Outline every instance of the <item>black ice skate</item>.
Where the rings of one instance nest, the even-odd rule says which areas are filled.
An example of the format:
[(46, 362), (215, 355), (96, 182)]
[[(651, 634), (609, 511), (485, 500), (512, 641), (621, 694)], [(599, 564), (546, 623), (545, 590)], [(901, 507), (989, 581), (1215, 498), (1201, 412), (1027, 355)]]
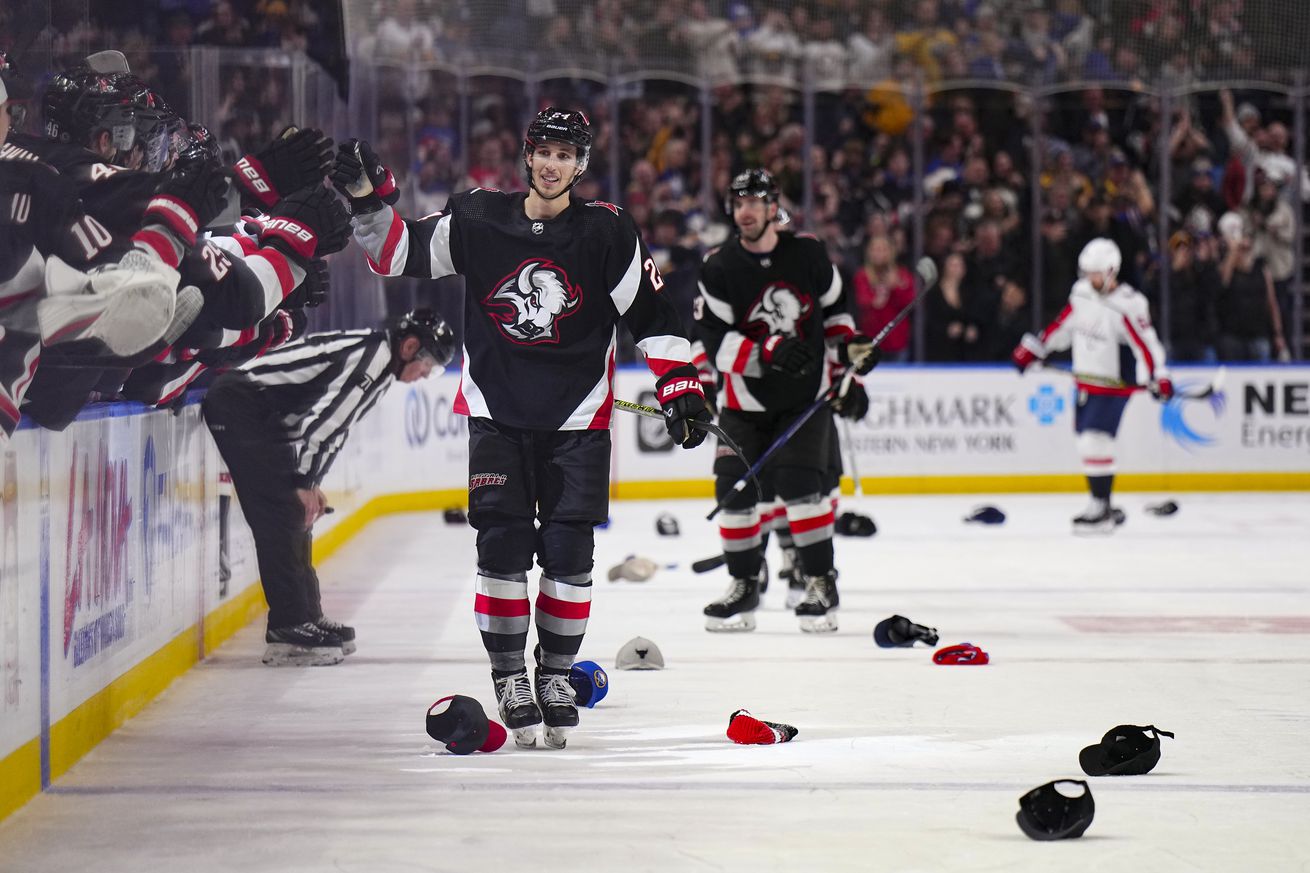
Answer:
[(1094, 499), (1084, 512), (1073, 519), (1073, 532), (1077, 535), (1093, 536), (1098, 535), (1107, 535), (1114, 532), (1115, 528), (1123, 522), (1117, 520), (1115, 510), (1111, 508), (1107, 502)]
[(324, 617), (314, 620), (315, 625), (321, 629), (335, 634), (341, 638), (343, 654), (348, 655), (352, 654), (357, 650), (354, 628)]
[(786, 581), (788, 585), (785, 606), (788, 610), (794, 610), (804, 598), (805, 588), (805, 583), (799, 568), (796, 550), (793, 546), (792, 548), (783, 548), (783, 562), (778, 574), (778, 579)]
[(706, 617), (706, 630), (713, 632), (752, 632), (756, 626), (754, 612), (760, 604), (757, 579), (733, 579), (730, 587), (723, 597), (711, 603), (704, 608), (703, 612)]
[(266, 633), (267, 646), (262, 661), (266, 666), (322, 666), (338, 664), (344, 659), (343, 642), (340, 636), (311, 622), (306, 622), (300, 625), (268, 629)]
[(535, 673), (535, 690), (544, 723), (543, 740), (548, 749), (565, 749), (568, 732), (579, 724), (579, 717), (568, 671), (549, 671), (538, 668)]
[(808, 633), (831, 633), (837, 630), (837, 612), (839, 604), (839, 598), (836, 584), (837, 574), (836, 570), (831, 570), (824, 576), (806, 576), (804, 597), (794, 610), (799, 620), (801, 630)]
[(516, 745), (520, 748), (528, 749), (536, 747), (537, 727), (542, 721), (541, 711), (533, 697), (531, 684), (525, 670), (506, 676), (496, 676), (493, 672), (493, 679), (500, 719), (506, 728), (513, 733)]

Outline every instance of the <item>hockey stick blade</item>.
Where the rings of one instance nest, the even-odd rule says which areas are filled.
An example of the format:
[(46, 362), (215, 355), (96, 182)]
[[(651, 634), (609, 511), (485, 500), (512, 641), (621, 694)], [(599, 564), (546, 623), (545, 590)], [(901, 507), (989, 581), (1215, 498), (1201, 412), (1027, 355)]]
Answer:
[[(716, 423), (692, 420), (690, 424), (715, 436), (749, 468), (750, 464), (740, 447)], [(647, 417), (664, 420), (664, 414), (657, 408), (615, 398), (613, 402), (616, 409)], [(758, 501), (762, 502), (764, 492), (761, 484), (756, 476), (748, 472), (749, 479), (755, 486)], [(743, 477), (736, 490), (740, 490), (744, 487), (747, 477)]]
[(722, 566), (726, 563), (726, 555), (720, 554), (712, 557), (698, 560), (692, 563), (691, 567), (693, 571), (698, 574), (709, 572)]

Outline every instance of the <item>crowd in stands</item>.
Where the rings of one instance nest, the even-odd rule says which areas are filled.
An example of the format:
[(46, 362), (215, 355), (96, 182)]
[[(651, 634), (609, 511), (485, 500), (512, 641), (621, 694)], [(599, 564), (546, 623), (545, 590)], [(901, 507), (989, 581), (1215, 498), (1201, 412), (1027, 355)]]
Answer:
[[(1290, 41), (1252, 0), (902, 0), (821, 0), (790, 4), (727, 0), (381, 0), (351, 5), (354, 64), (374, 77), (376, 149), (401, 180), (415, 215), (439, 209), (451, 192), (474, 186), (522, 189), (521, 132), (529, 113), (552, 103), (587, 110), (597, 133), (589, 170), (578, 191), (625, 206), (641, 227), (685, 313), (690, 313), (699, 256), (729, 233), (720, 204), (731, 176), (745, 167), (764, 166), (779, 179), (793, 224), (820, 236), (840, 264), (863, 331), (876, 332), (912, 294), (909, 266), (917, 248), (937, 260), (943, 278), (918, 317), (893, 333), (884, 348), (892, 358), (911, 359), (915, 333), (923, 333), (922, 360), (1003, 361), (1021, 334), (1058, 313), (1076, 276), (1077, 253), (1092, 236), (1110, 236), (1124, 252), (1124, 279), (1169, 306), (1171, 352), (1178, 360), (1269, 360), (1288, 349), (1299, 193), (1310, 198), (1310, 180), (1291, 155), (1290, 106), (1274, 92), (1203, 91), (1166, 102), (1151, 93), (1212, 78), (1286, 80), (1274, 66), (1299, 62), (1265, 47)], [(148, 7), (126, 2), (94, 22), (103, 43), (112, 39), (185, 107), (188, 71), (165, 51), (193, 44), (301, 49), (317, 37), (316, 4), (302, 0), (163, 0)], [(614, 101), (604, 85), (580, 75), (529, 84), (515, 77), (456, 77), (472, 46), (505, 46), (533, 53), (536, 67), (621, 65), (691, 72), (711, 85), (711, 127), (704, 137), (700, 88), (652, 77), (625, 83)], [(276, 134), (288, 112), (290, 77), (283, 68), (227, 67), (211, 123), (232, 151)], [(1096, 82), (1044, 97), (986, 86), (990, 83)], [(99, 45), (94, 32), (55, 36), (52, 52), (68, 57)], [(813, 136), (806, 138), (801, 82), (815, 88)], [(914, 175), (915, 137), (923, 143), (923, 178)], [(1167, 164), (1172, 186), (1165, 200), (1159, 180)]]

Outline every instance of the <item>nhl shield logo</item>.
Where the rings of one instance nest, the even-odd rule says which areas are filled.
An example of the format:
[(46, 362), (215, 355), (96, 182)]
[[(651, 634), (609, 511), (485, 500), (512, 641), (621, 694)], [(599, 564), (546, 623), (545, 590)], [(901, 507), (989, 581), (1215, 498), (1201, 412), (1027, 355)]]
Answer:
[(540, 221), (533, 221), (531, 227), (532, 233), (536, 235), (540, 235), (544, 233), (544, 222)]
[(559, 342), (558, 322), (577, 310), (581, 302), (581, 290), (571, 284), (563, 269), (548, 259), (528, 259), (498, 283), (484, 301), (485, 309), (505, 337), (518, 344), (551, 344)]
[(813, 302), (810, 296), (786, 283), (776, 282), (765, 287), (747, 315), (747, 332), (753, 335), (781, 334), (785, 336), (798, 336), (798, 325), (809, 316), (813, 309)]

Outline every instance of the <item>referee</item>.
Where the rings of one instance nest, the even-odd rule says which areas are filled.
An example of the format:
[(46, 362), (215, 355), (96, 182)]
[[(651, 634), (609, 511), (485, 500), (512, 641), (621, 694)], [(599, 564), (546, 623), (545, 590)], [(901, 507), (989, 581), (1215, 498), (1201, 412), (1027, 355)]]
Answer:
[(335, 331), (311, 335), (217, 378), (203, 402), (203, 415), (229, 470), (238, 500), (253, 534), (261, 581), (269, 608), (264, 665), (334, 665), (355, 650), (354, 629), (323, 617), (318, 579), (312, 564), (312, 525), (329, 507), (320, 485), (352, 426), (374, 406), (394, 381), (413, 383), (450, 362), (454, 351), (454, 336), (447, 324), (428, 309), (408, 313), (392, 329)]

